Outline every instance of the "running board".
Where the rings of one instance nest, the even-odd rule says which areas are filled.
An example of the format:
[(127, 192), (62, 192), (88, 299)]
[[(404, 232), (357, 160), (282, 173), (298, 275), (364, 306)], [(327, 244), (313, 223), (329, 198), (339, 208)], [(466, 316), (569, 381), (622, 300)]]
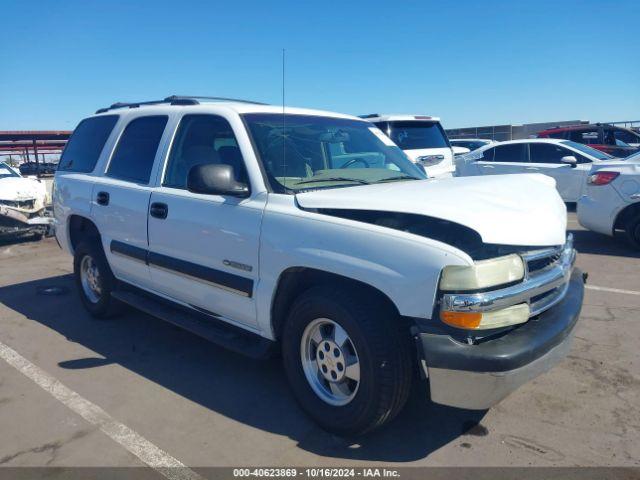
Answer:
[(140, 290), (134, 287), (124, 286), (124, 288), (111, 293), (112, 297), (134, 308), (179, 327), (227, 349), (255, 359), (271, 357), (275, 346), (275, 342), (227, 323), (215, 315), (198, 309), (192, 310), (152, 294)]

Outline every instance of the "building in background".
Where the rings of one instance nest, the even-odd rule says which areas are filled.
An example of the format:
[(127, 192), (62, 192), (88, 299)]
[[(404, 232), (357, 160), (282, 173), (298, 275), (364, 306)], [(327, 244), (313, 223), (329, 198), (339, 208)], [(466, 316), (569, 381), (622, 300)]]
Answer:
[(22, 175), (52, 175), (55, 171), (60, 156), (72, 132), (68, 131), (0, 131), (0, 160), (20, 169)]
[(447, 129), (446, 132), (450, 139), (463, 138), (477, 138), (504, 141), (519, 139), (524, 139), (534, 137), (540, 131), (559, 126), (563, 126), (583, 124), (589, 124), (589, 121), (581, 120), (572, 120), (568, 121), (562, 121), (524, 124), (519, 125), (513, 124), (496, 125)]

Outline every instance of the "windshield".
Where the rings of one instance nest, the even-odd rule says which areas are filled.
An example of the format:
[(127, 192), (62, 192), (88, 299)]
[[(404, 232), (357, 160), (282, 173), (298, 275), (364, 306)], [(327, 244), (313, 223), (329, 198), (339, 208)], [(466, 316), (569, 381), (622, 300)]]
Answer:
[(425, 173), (408, 159), (404, 153), (376, 127), (364, 121), (317, 116), (269, 114), (245, 114), (245, 119), (271, 186), (277, 193), (294, 193), (302, 190), (339, 187), (395, 181), (426, 179)]
[(4, 162), (0, 162), (0, 179), (10, 177), (21, 177), (17, 173), (6, 164)]
[(571, 141), (563, 141), (562, 143), (599, 160), (606, 160), (615, 158), (599, 150), (595, 149), (583, 144)]
[(447, 148), (451, 146), (439, 122), (411, 121), (396, 121), (389, 124), (391, 138), (402, 150), (409, 150), (433, 148)]

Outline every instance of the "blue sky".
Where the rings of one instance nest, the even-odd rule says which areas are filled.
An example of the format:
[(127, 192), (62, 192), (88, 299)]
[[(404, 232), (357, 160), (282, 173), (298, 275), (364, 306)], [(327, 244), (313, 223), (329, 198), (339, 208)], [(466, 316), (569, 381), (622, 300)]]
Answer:
[(640, 120), (640, 46), (638, 34), (640, 0), (484, 1), (289, 1), (118, 1), (28, 1), (2, 0), (2, 27), (0, 31), (0, 129), (72, 129), (81, 118), (110, 103), (160, 98), (173, 93), (242, 97), (273, 103), (281, 103), (281, 49), (287, 49), (286, 104), (358, 114), (375, 112), (422, 113), (441, 116), (445, 127), (576, 119), (596, 121)]

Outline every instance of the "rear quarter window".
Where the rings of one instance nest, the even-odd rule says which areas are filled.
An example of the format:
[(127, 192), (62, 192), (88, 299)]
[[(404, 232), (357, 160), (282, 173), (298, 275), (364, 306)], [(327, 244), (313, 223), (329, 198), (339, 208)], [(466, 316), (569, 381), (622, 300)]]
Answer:
[(58, 170), (63, 171), (88, 173), (93, 171), (106, 142), (114, 127), (119, 117), (116, 115), (110, 115), (106, 116), (94, 117), (81, 121), (72, 134), (65, 148), (58, 166)]
[(168, 120), (168, 116), (148, 116), (135, 118), (127, 125), (119, 141), (109, 165), (107, 172), (107, 176), (142, 184), (149, 184), (150, 175), (158, 147)]

